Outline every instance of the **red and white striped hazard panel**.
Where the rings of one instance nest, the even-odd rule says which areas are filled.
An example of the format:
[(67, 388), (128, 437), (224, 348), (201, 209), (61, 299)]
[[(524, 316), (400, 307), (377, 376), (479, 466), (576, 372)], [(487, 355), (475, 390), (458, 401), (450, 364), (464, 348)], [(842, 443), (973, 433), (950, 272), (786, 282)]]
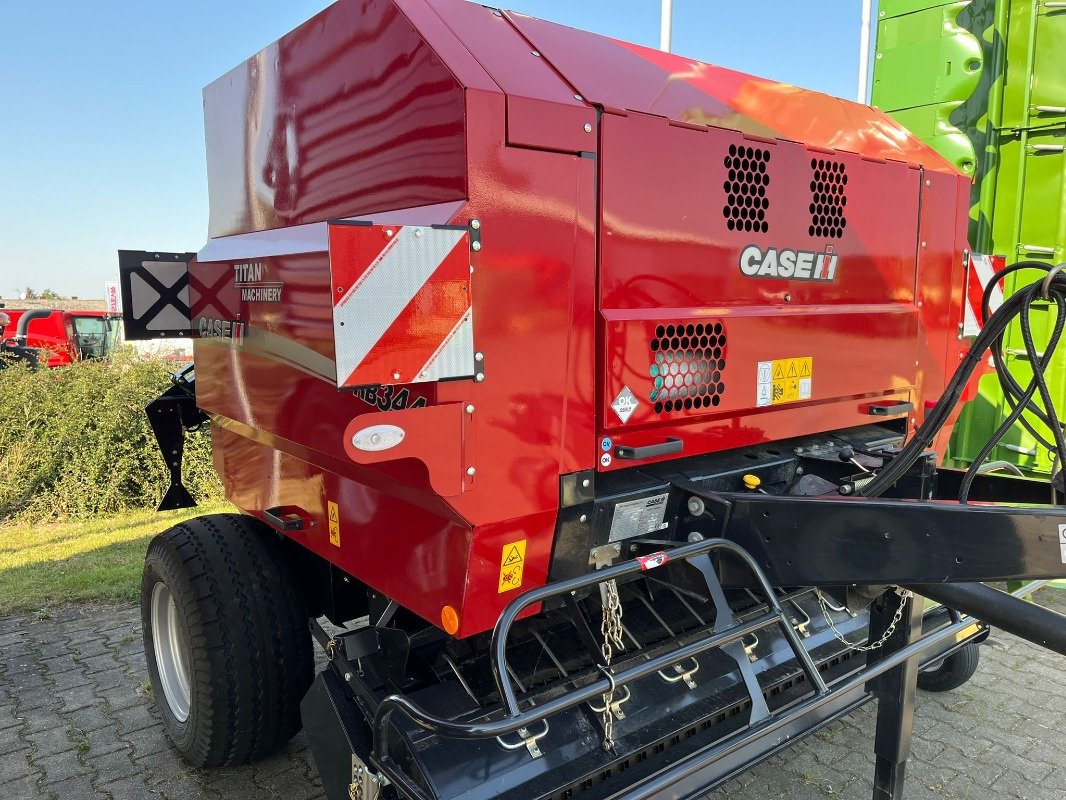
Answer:
[(403, 384), (473, 376), (474, 370), (473, 324), (470, 291), (469, 231), (465, 229), (340, 223), (329, 225), (329, 247), (332, 282), (333, 318), (338, 384), (339, 388), (379, 384)]
[[(966, 285), (966, 299), (963, 335), (967, 337), (977, 336), (981, 329), (981, 311), (983, 294), (986, 287), (996, 273), (1004, 268), (1006, 259), (1002, 256), (992, 256), (975, 253), (970, 253)], [(1002, 282), (998, 282), (992, 291), (989, 300), (990, 311), (995, 312), (1004, 300)]]

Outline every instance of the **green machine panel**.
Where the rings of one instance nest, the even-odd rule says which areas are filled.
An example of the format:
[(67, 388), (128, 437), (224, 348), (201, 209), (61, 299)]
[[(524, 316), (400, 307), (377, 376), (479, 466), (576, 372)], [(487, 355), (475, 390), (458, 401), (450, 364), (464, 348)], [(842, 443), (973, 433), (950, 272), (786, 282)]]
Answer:
[[(968, 174), (973, 175), (970, 240), (975, 251), (1005, 255), (1009, 264), (1025, 258), (1056, 264), (1066, 259), (1066, 3), (1029, 0), (957, 0), (953, 3), (924, 0), (880, 0), (872, 102), (889, 113)], [(946, 461), (958, 466), (969, 465), (1009, 411), (994, 374), (981, 380), (979, 396), (964, 408)], [(992, 453), (991, 460), (1008, 461), (1030, 474), (1049, 476), (1056, 468), (1050, 453), (1018, 425)], [(1024, 358), (1020, 330), (1010, 331), (1006, 343), (1011, 372), (1024, 384), (1031, 376), (1031, 366)], [(1050, 365), (1047, 375), (1052, 392), (1066, 400), (1066, 358), (1065, 354)], [(1045, 340), (1055, 321), (1055, 311), (1046, 308), (1032, 326), (1038, 341)], [(1005, 293), (1031, 281), (1038, 273), (1024, 272), (1008, 278)], [(1043, 425), (1031, 419), (1037, 431), (1044, 432)]]

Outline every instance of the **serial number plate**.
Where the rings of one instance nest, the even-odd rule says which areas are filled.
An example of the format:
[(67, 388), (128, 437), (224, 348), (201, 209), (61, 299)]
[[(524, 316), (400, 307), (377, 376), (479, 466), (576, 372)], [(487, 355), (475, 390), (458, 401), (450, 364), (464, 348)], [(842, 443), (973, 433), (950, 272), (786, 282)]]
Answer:
[(659, 495), (621, 503), (615, 506), (609, 538), (611, 542), (657, 532), (663, 528), (669, 493), (664, 493)]

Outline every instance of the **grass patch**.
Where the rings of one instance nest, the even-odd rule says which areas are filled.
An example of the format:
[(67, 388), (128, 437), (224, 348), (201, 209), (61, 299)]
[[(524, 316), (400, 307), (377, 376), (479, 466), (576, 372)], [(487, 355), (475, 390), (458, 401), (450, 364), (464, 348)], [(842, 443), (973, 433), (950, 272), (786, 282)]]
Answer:
[(227, 503), (215, 502), (192, 509), (162, 513), (148, 511), (132, 512), (89, 521), (42, 524), (10, 523), (0, 525), (0, 617), (17, 611), (36, 610), (45, 615), (50, 606), (73, 601), (98, 600), (114, 601), (138, 598), (144, 555), (149, 541), (156, 534), (182, 520), (203, 514), (232, 511)]

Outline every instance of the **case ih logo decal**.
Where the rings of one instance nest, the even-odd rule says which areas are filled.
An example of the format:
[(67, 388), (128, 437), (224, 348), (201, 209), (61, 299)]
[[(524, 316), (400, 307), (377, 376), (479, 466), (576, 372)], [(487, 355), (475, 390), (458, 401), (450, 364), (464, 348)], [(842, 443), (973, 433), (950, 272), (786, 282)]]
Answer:
[(834, 254), (832, 245), (827, 245), (825, 251), (818, 253), (810, 251), (770, 248), (764, 251), (757, 245), (746, 246), (741, 254), (739, 264), (741, 272), (748, 277), (831, 282), (835, 279), (838, 265), (838, 256)]

